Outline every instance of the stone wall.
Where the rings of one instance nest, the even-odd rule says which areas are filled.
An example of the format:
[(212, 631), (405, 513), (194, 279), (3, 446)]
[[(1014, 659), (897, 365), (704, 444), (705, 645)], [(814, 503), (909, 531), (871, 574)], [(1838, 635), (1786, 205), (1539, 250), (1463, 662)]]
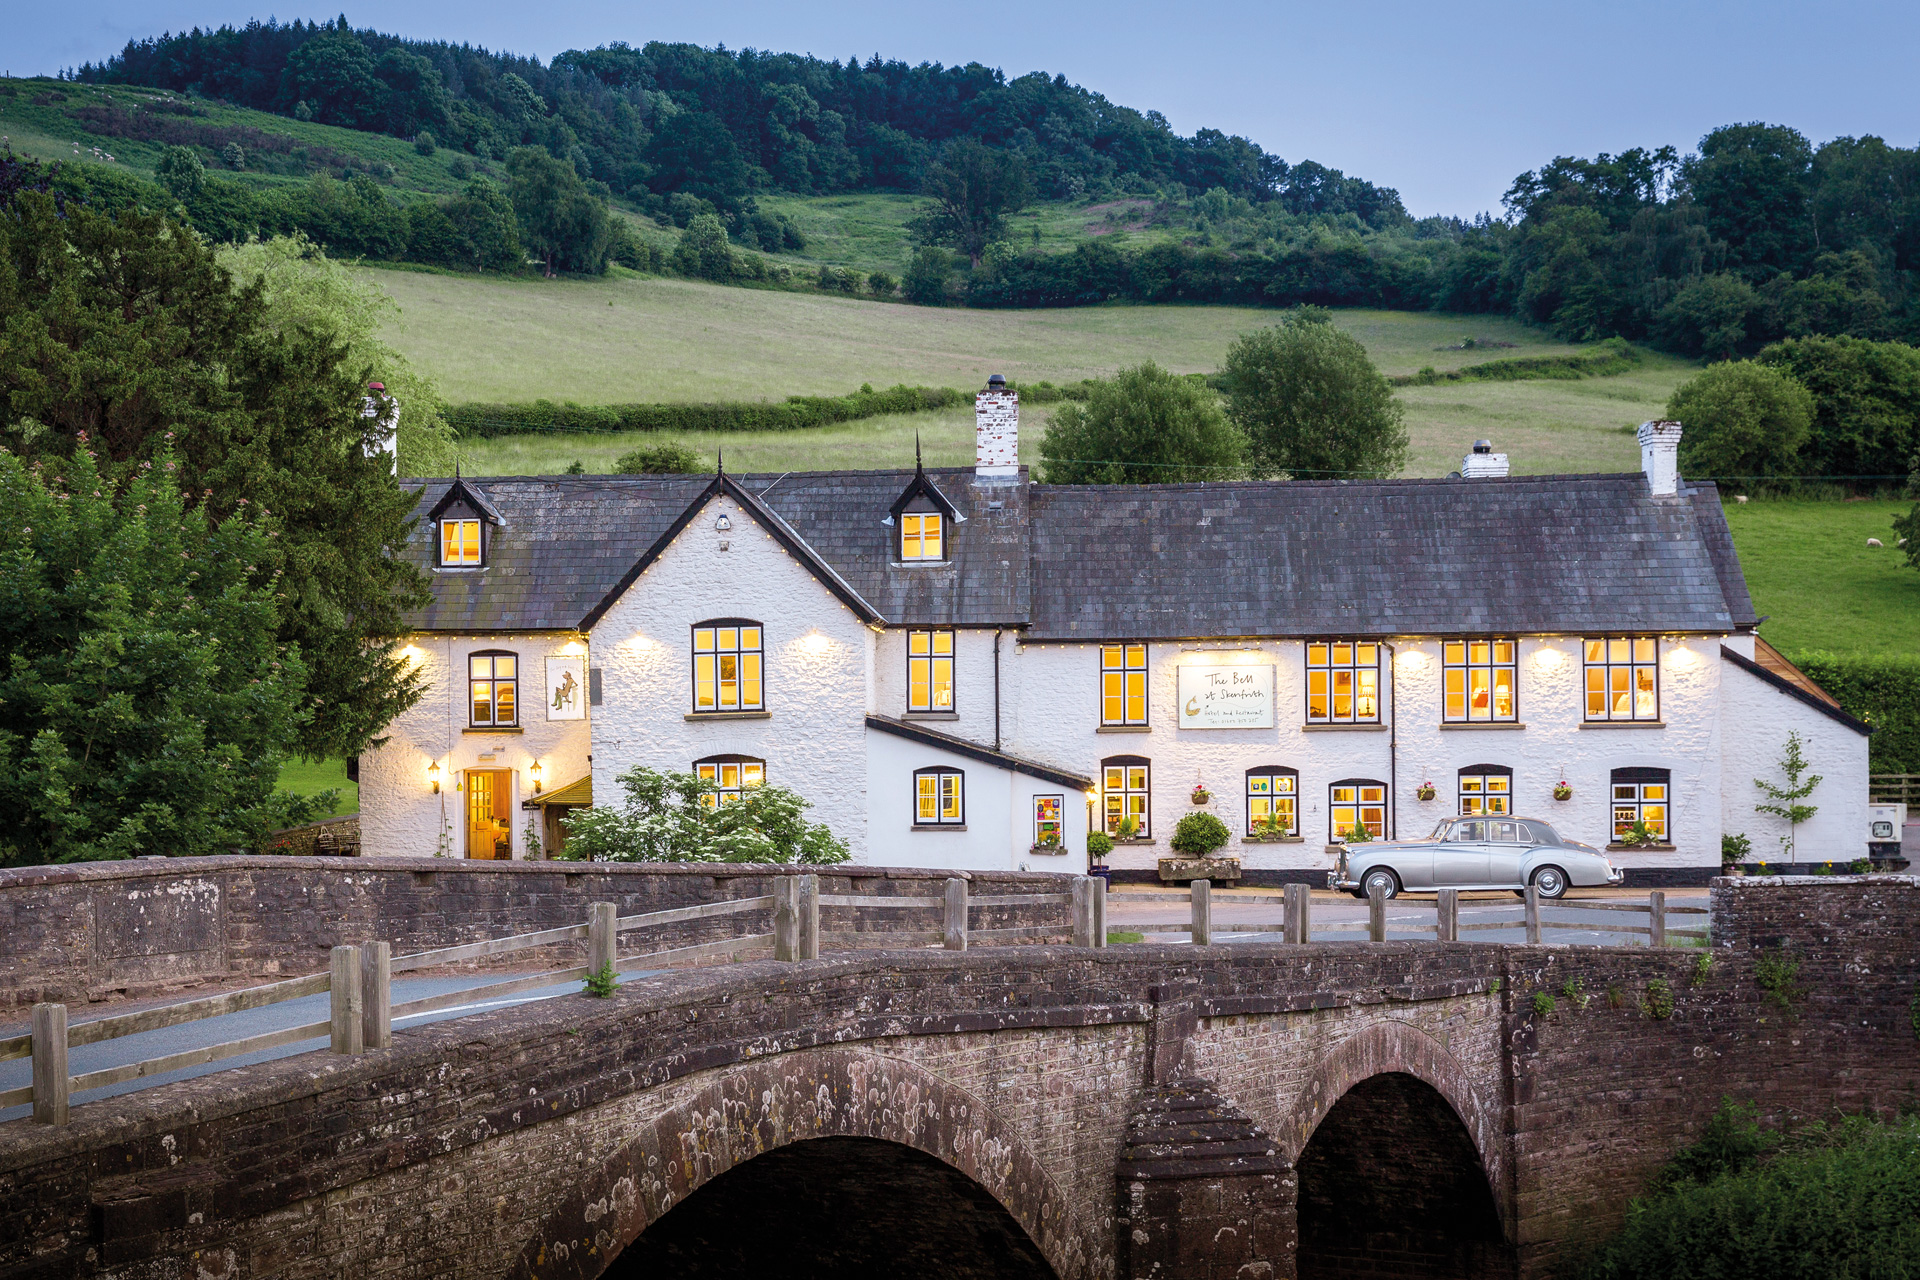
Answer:
[[(861, 866), (806, 868), (721, 864), (635, 864), (269, 857), (166, 858), (0, 871), (0, 1009), (46, 1000), (74, 1004), (219, 980), (280, 977), (320, 971), (332, 946), (389, 940), (395, 955), (586, 922), (591, 902), (613, 901), (623, 916), (714, 901), (767, 895), (776, 877), (817, 870), (823, 894), (938, 896), (949, 873), (969, 877), (973, 895), (1066, 892), (1068, 877), (1038, 873), (937, 871)], [(622, 954), (771, 930), (771, 911), (762, 910), (622, 934)], [(939, 929), (942, 916), (938, 906), (899, 910), (823, 907), (822, 931), (874, 932), (874, 946), (886, 946), (889, 931)], [(974, 929), (1061, 922), (1060, 942), (1071, 940), (1066, 906), (976, 908), (971, 917)], [(580, 943), (499, 957), (496, 965), (577, 964)]]

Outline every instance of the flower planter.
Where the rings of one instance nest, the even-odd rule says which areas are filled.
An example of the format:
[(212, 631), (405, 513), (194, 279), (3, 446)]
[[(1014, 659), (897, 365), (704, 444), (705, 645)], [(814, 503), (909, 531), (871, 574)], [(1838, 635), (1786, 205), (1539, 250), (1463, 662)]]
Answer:
[(1552, 788), (1552, 796), (1555, 801), (1562, 802), (1570, 800), (1574, 793), (1572, 788), (1564, 782)]
[(1198, 790), (1194, 790), (1190, 795), (1190, 802), (1196, 806), (1208, 804), (1212, 798), (1210, 792)]
[(1416, 788), (1415, 792), (1417, 799), (1423, 802), (1428, 802), (1434, 800), (1437, 794), (1436, 788), (1430, 785), (1424, 785)]

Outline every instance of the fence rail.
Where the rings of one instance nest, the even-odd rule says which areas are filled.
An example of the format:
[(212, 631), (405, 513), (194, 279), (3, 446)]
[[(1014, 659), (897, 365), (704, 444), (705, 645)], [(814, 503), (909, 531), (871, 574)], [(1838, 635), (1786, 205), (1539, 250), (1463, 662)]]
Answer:
[[(1108, 893), (1103, 881), (1077, 876), (1066, 893), (989, 894), (971, 898), (968, 879), (949, 877), (940, 895), (822, 894), (817, 875), (780, 877), (769, 894), (621, 917), (614, 903), (593, 903), (586, 922), (395, 956), (387, 940), (333, 947), (327, 971), (70, 1026), (62, 1004), (35, 1004), (30, 1033), (0, 1040), (0, 1061), (31, 1057), (32, 1085), (0, 1092), (0, 1108), (31, 1103), (34, 1121), (67, 1124), (72, 1095), (325, 1036), (333, 1053), (352, 1055), (391, 1047), (393, 1022), (578, 980), (682, 963), (766, 955), (789, 962), (818, 958), (822, 948), (935, 945), (962, 952), (974, 942), (1009, 943), (1064, 936), (1083, 949), (1107, 946), (1107, 904), (1179, 901), (1165, 893)], [(329, 995), (328, 1019), (74, 1075), (67, 1070), (69, 1049), (322, 994)], [(1282, 893), (1235, 895), (1233, 904), (1281, 905), (1282, 920), (1214, 925), (1210, 882), (1198, 879), (1189, 886), (1187, 919), (1129, 925), (1143, 932), (1185, 933), (1197, 944), (1209, 944), (1216, 934), (1278, 933), (1290, 944), (1336, 933), (1365, 932), (1371, 941), (1384, 941), (1389, 930), (1384, 896), (1370, 897), (1368, 921), (1313, 925), (1308, 887), (1289, 884)], [(1641, 935), (1658, 947), (1674, 936), (1703, 937), (1706, 931), (1668, 928), (1668, 915), (1708, 914), (1703, 907), (1665, 907), (1664, 894), (1654, 890), (1646, 902), (1543, 901), (1529, 888), (1518, 920), (1460, 924), (1457, 891), (1438, 893), (1433, 924), (1394, 922), (1393, 933), (1428, 933), (1441, 942), (1458, 941), (1462, 932), (1523, 927), (1528, 942), (1539, 943), (1544, 931), (1587, 929), (1588, 925), (1540, 917), (1541, 911), (1632, 911), (1648, 913), (1648, 924), (1607, 926), (1607, 932)], [(393, 974), (501, 956), (585, 941), (586, 962), (420, 998), (391, 1004)], [(769, 911), (768, 929), (697, 943), (632, 947), (619, 955), (621, 934)], [(821, 910), (940, 913), (939, 927), (910, 917), (875, 928), (821, 928)], [(1036, 923), (973, 922), (975, 911), (1065, 907), (1060, 919)]]
[(1870, 803), (1920, 805), (1920, 774), (1869, 774)]

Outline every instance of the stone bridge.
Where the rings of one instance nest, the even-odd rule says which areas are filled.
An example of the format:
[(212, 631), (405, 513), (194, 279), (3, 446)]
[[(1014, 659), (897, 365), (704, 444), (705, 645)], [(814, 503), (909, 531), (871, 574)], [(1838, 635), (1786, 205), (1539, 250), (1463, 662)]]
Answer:
[[(1726, 1095), (1755, 1098), (1774, 1117), (1893, 1106), (1920, 1089), (1914, 1012), (1920, 884), (1908, 877), (1716, 883), (1713, 951), (1401, 943), (873, 952), (797, 964), (751, 963), (638, 980), (603, 1001), (576, 996), (396, 1032), (392, 1049), (352, 1058), (307, 1054), (79, 1107), (70, 1126), (0, 1125), (0, 1276), (261, 1278), (855, 1275), (1041, 1277), (1546, 1276), (1618, 1224), (1627, 1201)], [(1791, 981), (1761, 987), (1754, 962), (1765, 954), (1795, 965)]]

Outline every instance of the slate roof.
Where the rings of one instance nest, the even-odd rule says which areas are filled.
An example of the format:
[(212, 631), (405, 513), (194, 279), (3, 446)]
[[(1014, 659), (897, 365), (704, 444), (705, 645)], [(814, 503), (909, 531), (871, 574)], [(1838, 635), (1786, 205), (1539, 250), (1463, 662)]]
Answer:
[[(1346, 482), (1255, 482), (1137, 486), (977, 484), (970, 468), (944, 468), (925, 473), (965, 519), (949, 532), (949, 561), (936, 565), (901, 565), (888, 512), (913, 479), (911, 469), (728, 476), (791, 534), (797, 546), (889, 624), (1025, 627), (1029, 640), (1171, 639), (1208, 637), (1669, 631), (1724, 632), (1757, 622), (1713, 485), (1684, 485), (1678, 497), (1653, 498), (1642, 474)], [(474, 632), (577, 629), (665, 538), (714, 478), (698, 476), (555, 476), (472, 479), (500, 514), (485, 570), (432, 572), (434, 603), (412, 619), (420, 629)], [(408, 548), (417, 564), (432, 566), (434, 533), (423, 525)], [(414, 480), (429, 511), (453, 482)]]
[(1029, 639), (1528, 633), (1656, 630), (1722, 632), (1755, 622), (1713, 488), (1703, 484), (1675, 498), (1653, 498), (1640, 472), (1566, 477), (1033, 487), (1035, 590)]

